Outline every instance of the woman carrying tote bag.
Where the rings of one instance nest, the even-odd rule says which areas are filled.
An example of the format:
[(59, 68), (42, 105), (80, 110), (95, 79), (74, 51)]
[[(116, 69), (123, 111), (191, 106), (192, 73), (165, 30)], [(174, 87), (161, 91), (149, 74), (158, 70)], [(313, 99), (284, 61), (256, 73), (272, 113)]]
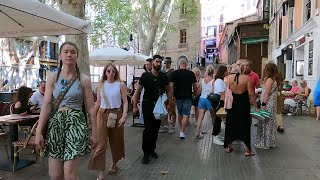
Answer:
[(108, 140), (110, 146), (112, 158), (112, 165), (108, 171), (108, 174), (113, 174), (117, 172), (118, 168), (117, 164), (121, 159), (125, 157), (124, 140), (124, 126), (127, 115), (128, 108), (127, 93), (127, 88), (124, 83), (120, 81), (119, 75), (118, 71), (114, 65), (110, 63), (104, 69), (102, 77), (102, 81), (99, 86), (99, 88), (96, 105), (97, 115), (97, 134), (98, 146), (92, 152), (89, 164), (89, 169), (93, 170), (97, 170), (100, 172), (97, 180), (104, 179), (105, 164), (105, 156), (107, 144)]

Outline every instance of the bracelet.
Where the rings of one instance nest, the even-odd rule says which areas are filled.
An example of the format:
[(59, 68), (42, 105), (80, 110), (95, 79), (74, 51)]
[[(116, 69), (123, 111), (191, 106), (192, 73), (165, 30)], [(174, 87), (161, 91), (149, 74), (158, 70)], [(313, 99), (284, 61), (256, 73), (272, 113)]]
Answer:
[(261, 106), (266, 106), (267, 105), (264, 101), (263, 103), (262, 101)]

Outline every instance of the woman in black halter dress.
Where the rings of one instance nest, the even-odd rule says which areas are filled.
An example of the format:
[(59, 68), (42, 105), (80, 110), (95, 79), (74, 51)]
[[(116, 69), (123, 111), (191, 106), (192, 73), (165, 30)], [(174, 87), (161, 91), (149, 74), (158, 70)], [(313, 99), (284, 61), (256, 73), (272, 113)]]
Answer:
[[(255, 155), (251, 150), (251, 130), (250, 107), (250, 103), (249, 98), (254, 99), (253, 95), (248, 96), (254, 92), (248, 92), (249, 88), (243, 93), (236, 93), (232, 91), (232, 87), (231, 89), (233, 97), (232, 109), (228, 110), (227, 111), (225, 134), (224, 148), (227, 148), (226, 152), (228, 153), (232, 152), (231, 145), (233, 141), (238, 140), (242, 141), (246, 145), (245, 150), (245, 155), (248, 156)], [(238, 73), (235, 75), (230, 77), (230, 78), (234, 77), (234, 82), (239, 86), (239, 79), (243, 78), (248, 78), (245, 76)], [(254, 107), (257, 107), (256, 103), (254, 100), (253, 103)], [(251, 83), (248, 79), (246, 83)], [(250, 87), (251, 84), (246, 86)], [(245, 79), (244, 80), (241, 82), (245, 82)], [(228, 81), (231, 82), (231, 80)]]

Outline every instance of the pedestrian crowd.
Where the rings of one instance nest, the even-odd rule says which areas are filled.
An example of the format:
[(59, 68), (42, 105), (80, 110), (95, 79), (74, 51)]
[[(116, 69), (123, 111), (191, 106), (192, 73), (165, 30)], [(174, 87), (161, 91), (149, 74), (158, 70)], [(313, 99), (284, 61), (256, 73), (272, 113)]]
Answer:
[[(13, 108), (13, 113), (22, 115), (40, 113), (36, 132), (35, 141), (38, 149), (43, 150), (48, 159), (50, 179), (55, 180), (65, 179), (72, 180), (77, 180), (77, 169), (84, 155), (90, 154), (88, 169), (95, 170), (99, 173), (98, 180), (104, 179), (106, 173), (113, 174), (118, 173), (118, 162), (125, 157), (124, 127), (127, 117), (129, 104), (131, 104), (134, 116), (139, 116), (144, 126), (142, 137), (142, 146), (143, 156), (140, 163), (147, 164), (153, 159), (160, 158), (156, 151), (158, 134), (163, 133), (176, 134), (182, 141), (188, 138), (193, 138), (200, 142), (207, 132), (202, 126), (205, 119), (211, 120), (212, 128), (213, 144), (224, 147), (226, 153), (232, 153), (234, 143), (242, 142), (245, 157), (255, 155), (253, 144), (255, 148), (270, 149), (277, 147), (277, 131), (283, 133), (282, 113), (284, 105), (280, 104), (293, 96), (299, 96), (306, 101), (311, 91), (304, 80), (297, 91), (297, 82), (283, 81), (275, 63), (269, 62), (264, 65), (261, 83), (258, 74), (252, 71), (252, 62), (246, 59), (241, 59), (231, 65), (207, 66), (203, 75), (198, 67), (188, 70), (189, 60), (184, 54), (177, 59), (178, 68), (174, 70), (172, 58), (156, 55), (146, 61), (144, 68), (145, 71), (138, 80), (132, 84), (132, 90), (129, 99), (126, 85), (120, 78), (119, 72), (115, 65), (110, 63), (105, 66), (99, 83), (95, 103), (90, 78), (79, 71), (78, 64), (78, 49), (76, 45), (70, 42), (64, 42), (60, 48), (60, 61), (58, 71), (49, 74), (47, 80), (39, 82), (39, 90), (33, 94), (31, 89), (26, 87), (20, 87), (17, 93), (17, 100)], [(257, 119), (257, 131), (255, 140), (251, 139), (252, 116)], [(106, 153), (110, 149), (112, 160), (112, 166), (106, 171)], [(188, 131), (190, 124), (190, 119), (194, 119), (196, 128), (195, 135)], [(318, 83), (315, 93), (315, 100), (320, 98), (320, 83)], [(319, 100), (314, 102), (317, 112), (317, 119), (319, 119), (320, 104)], [(163, 110), (161, 116), (155, 115), (159, 108)], [(210, 118), (203, 118), (208, 114)], [(286, 98), (281, 100), (280, 96)]]

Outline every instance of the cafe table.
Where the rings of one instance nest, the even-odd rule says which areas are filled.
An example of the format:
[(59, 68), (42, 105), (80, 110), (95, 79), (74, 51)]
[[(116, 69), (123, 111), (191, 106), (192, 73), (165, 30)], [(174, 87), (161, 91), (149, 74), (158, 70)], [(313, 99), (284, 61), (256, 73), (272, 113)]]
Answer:
[[(22, 116), (17, 114), (14, 114), (10, 115), (0, 116), (0, 125), (9, 125), (10, 132), (9, 133), (10, 156), (9, 160), (0, 161), (0, 170), (5, 171), (12, 171), (14, 155), (14, 150), (12, 144), (14, 142), (18, 140), (18, 124), (23, 122), (36, 122), (36, 121), (39, 117), (39, 115), (32, 115)], [(29, 160), (21, 160), (17, 159), (16, 168), (16, 170), (23, 168), (35, 163), (35, 161)]]

